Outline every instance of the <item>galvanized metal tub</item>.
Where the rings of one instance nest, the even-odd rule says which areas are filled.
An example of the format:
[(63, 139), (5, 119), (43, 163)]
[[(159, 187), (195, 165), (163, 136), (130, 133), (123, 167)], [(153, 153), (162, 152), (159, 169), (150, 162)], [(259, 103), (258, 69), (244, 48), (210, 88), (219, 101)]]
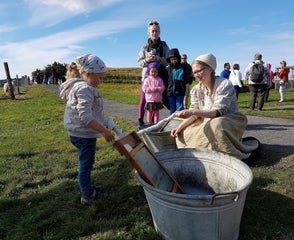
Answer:
[(145, 129), (144, 133), (139, 134), (142, 138), (145, 143), (153, 152), (157, 152), (166, 149), (177, 149), (176, 141), (175, 138), (171, 137), (170, 132), (172, 128), (177, 127), (180, 123), (182, 121), (176, 118), (175, 119), (171, 119), (164, 124), (165, 125), (158, 124), (160, 125), (156, 128), (157, 127), (153, 125), (152, 130)]
[(253, 175), (250, 169), (246, 164), (235, 158), (221, 153), (207, 150), (189, 149), (171, 149), (157, 152), (156, 156), (173, 175), (186, 192), (186, 194), (172, 193), (153, 187), (147, 183), (136, 173), (137, 178), (142, 185), (149, 205), (156, 231), (166, 239), (177, 240), (195, 240), (199, 239), (204, 240), (209, 240), (220, 239), (225, 240), (238, 239), (239, 235), (239, 229), (247, 191), (253, 179)]

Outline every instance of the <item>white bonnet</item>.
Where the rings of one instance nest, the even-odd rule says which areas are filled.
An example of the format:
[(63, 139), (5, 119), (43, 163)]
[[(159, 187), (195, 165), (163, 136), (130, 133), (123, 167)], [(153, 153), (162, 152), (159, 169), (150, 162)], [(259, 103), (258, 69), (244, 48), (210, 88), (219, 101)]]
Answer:
[(80, 73), (84, 72), (91, 73), (105, 73), (107, 69), (106, 70), (106, 66), (102, 60), (98, 57), (92, 54), (86, 54), (76, 58), (76, 62), (80, 65)]
[(196, 61), (200, 61), (208, 65), (209, 66), (215, 71), (217, 66), (216, 59), (216, 58), (213, 54), (209, 53), (206, 54), (204, 54), (199, 56), (194, 60)]

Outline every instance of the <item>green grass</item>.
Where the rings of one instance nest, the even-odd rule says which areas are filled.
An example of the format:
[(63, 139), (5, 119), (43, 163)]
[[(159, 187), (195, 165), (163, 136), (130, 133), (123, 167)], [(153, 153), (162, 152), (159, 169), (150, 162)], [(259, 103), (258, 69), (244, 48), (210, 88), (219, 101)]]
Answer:
[[(0, 213), (0, 239), (49, 239), (100, 239), (131, 240), (138, 239), (147, 240), (162, 239), (156, 233), (142, 187), (136, 179), (133, 170), (128, 161), (115, 150), (110, 143), (106, 143), (103, 139), (98, 140), (96, 158), (92, 176), (94, 183), (102, 185), (108, 194), (108, 198), (104, 200), (97, 200), (93, 206), (87, 207), (81, 206), (77, 178), (78, 163), (76, 150), (70, 143), (66, 132), (63, 127), (63, 120), (64, 104), (57, 95), (48, 91), (41, 85), (28, 86), (22, 95), (16, 96), (17, 100), (11, 100), (0, 96), (1, 121), (0, 134)], [(261, 160), (257, 166), (252, 167), (255, 179), (248, 192), (241, 223), (240, 240), (264, 239), (293, 239), (294, 235), (293, 209), (294, 195), (293, 187), (294, 183), (293, 169), (294, 157), (268, 151), (263, 153)], [(138, 104), (139, 84), (103, 84), (100, 89), (104, 97), (133, 104)], [(294, 95), (290, 92), (286, 94), (287, 103), (277, 104), (278, 95), (272, 90), (270, 100), (265, 106), (271, 110), (249, 113), (262, 116), (288, 118), (293, 119), (293, 109), (288, 105), (293, 104)], [(115, 118), (115, 122), (127, 133), (136, 129), (135, 123), (124, 119)], [(246, 113), (248, 106), (248, 93), (242, 93), (239, 100), (241, 111)], [(280, 105), (289, 107), (284, 109)]]

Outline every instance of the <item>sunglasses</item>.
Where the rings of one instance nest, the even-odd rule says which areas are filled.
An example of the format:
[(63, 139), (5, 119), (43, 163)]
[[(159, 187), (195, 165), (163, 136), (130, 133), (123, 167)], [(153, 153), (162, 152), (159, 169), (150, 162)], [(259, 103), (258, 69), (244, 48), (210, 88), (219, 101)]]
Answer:
[(149, 26), (156, 25), (158, 26), (160, 24), (156, 21), (151, 21), (150, 23), (149, 21)]

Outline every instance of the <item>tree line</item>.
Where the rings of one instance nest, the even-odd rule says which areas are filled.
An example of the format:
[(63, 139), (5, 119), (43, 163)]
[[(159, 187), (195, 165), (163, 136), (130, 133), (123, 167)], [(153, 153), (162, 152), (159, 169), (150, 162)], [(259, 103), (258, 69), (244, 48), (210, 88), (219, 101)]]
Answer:
[(58, 80), (65, 80), (66, 73), (67, 69), (67, 64), (65, 63), (62, 64), (55, 61), (54, 63), (46, 65), (41, 71), (41, 69), (37, 69), (31, 73), (34, 82), (41, 84), (42, 83), (47, 83), (58, 84)]
[[(35, 82), (40, 84), (43, 83), (49, 84), (48, 83), (56, 84), (60, 83), (60, 80), (65, 82), (65, 78), (67, 69), (67, 63), (60, 63), (55, 61), (54, 63), (46, 65), (43, 69), (37, 69), (31, 73), (32, 79)], [(105, 82), (128, 83), (135, 82), (140, 82), (141, 80), (141, 68), (113, 68), (109, 67), (108, 69), (107, 67), (107, 74), (105, 80)]]

